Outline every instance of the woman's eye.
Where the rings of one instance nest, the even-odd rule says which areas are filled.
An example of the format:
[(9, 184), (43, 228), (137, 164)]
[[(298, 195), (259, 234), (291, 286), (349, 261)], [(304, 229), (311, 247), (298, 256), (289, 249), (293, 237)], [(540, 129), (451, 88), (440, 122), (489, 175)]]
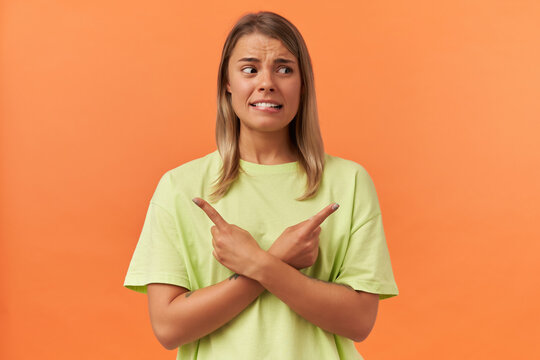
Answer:
[(242, 69), (242, 73), (243, 72), (251, 74), (256, 72), (256, 69), (253, 67), (246, 67)]
[(278, 70), (279, 72), (284, 74), (287, 73), (291, 73), (292, 71), (292, 69), (288, 67), (283, 67)]

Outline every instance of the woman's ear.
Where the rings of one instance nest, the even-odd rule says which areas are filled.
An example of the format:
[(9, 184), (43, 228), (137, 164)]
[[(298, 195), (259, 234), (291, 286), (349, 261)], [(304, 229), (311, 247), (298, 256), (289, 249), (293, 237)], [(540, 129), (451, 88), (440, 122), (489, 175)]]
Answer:
[(229, 93), (231, 93), (230, 86), (228, 82), (226, 85), (226, 91)]

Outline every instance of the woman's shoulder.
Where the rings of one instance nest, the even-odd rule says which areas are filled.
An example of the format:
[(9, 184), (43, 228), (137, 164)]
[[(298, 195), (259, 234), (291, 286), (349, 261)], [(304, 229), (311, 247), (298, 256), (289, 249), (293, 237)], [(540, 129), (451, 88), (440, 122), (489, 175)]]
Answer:
[(376, 199), (376, 194), (375, 185), (372, 178), (364, 166), (355, 161), (325, 154), (326, 161), (325, 162), (324, 177), (328, 183), (337, 184), (344, 187), (351, 186), (357, 194), (365, 199)]

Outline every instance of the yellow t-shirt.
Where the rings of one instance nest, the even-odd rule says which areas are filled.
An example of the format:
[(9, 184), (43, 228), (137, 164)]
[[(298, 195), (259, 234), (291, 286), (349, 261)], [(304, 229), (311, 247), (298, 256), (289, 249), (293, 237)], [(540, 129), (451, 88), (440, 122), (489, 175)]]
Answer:
[[(322, 182), (316, 196), (308, 200), (296, 201), (305, 191), (305, 174), (301, 172), (298, 162), (275, 165), (262, 165), (239, 160), (243, 170), (226, 195), (213, 205), (225, 220), (250, 232), (262, 249), (267, 250), (273, 242), (286, 228), (309, 218), (331, 203), (337, 202), (341, 207), (323, 222), (321, 228), (318, 258), (314, 265), (301, 271), (308, 276), (326, 281), (349, 285), (356, 290), (379, 294), (381, 300), (398, 294), (384, 233), (380, 209), (374, 185), (367, 171), (358, 163), (325, 154), (325, 165)], [(141, 235), (129, 267), (124, 286), (145, 294), (148, 283), (168, 283), (194, 290), (210, 286), (228, 278), (233, 273), (213, 257), (210, 227), (214, 226), (202, 210), (192, 202), (192, 198), (201, 197), (207, 201), (212, 190), (211, 184), (218, 176), (222, 160), (217, 150), (203, 157), (189, 162), (167, 172), (161, 179), (151, 200)], [(198, 340), (180, 347), (177, 358), (182, 360), (271, 359), (287, 360), (318, 359), (362, 359), (350, 339), (327, 332), (298, 315), (271, 293), (265, 291), (239, 315), (221, 328)]]

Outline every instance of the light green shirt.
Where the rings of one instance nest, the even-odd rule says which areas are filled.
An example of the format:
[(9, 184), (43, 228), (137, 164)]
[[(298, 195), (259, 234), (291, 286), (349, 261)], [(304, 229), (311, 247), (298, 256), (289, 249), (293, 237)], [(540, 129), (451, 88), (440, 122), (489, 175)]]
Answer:
[[(309, 218), (331, 203), (337, 202), (341, 207), (321, 224), (319, 256), (314, 265), (301, 271), (306, 275), (325, 281), (348, 285), (355, 289), (378, 294), (381, 300), (399, 294), (394, 279), (384, 232), (380, 209), (374, 185), (369, 175), (360, 164), (326, 154), (323, 178), (316, 196), (308, 200), (300, 201), (294, 200), (304, 193), (306, 177), (296, 162), (274, 165), (262, 165), (239, 160), (243, 170), (226, 195), (213, 205), (226, 221), (249, 231), (263, 249), (267, 250), (273, 242), (286, 228)], [(151, 200), (146, 219), (123, 286), (145, 293), (147, 284), (157, 282), (177, 285), (193, 290), (210, 286), (228, 278), (233, 273), (217, 261), (212, 254), (211, 222), (205, 213), (191, 201), (193, 197), (200, 197), (207, 200), (212, 191), (211, 184), (218, 176), (221, 164), (221, 158), (217, 150), (206, 156), (189, 162), (167, 172), (161, 179)], [(179, 348), (177, 360), (247, 359), (311, 360), (316, 359), (362, 359), (352, 340), (323, 330), (295, 313), (284, 303), (266, 290), (239, 315), (221, 328), (202, 338)]]

